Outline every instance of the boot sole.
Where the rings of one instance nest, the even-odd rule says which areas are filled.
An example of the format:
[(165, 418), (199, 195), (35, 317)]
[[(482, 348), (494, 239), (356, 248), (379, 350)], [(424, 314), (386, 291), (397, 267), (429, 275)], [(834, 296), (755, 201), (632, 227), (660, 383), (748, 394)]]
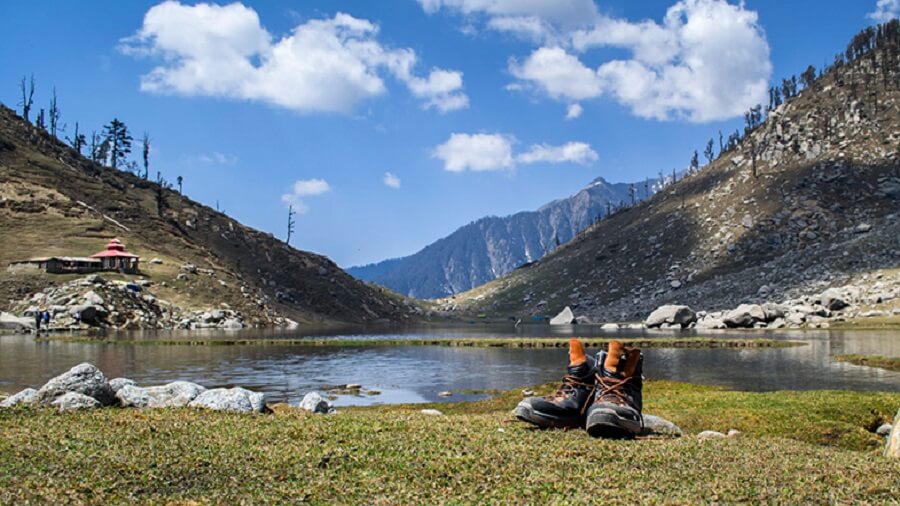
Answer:
[(534, 410), (531, 406), (520, 404), (515, 408), (515, 416), (520, 420), (544, 428), (579, 428), (583, 425), (581, 419), (575, 420), (557, 417)]
[(634, 422), (626, 420), (612, 413), (592, 413), (589, 417), (586, 424), (586, 430), (590, 436), (594, 437), (610, 439), (632, 439), (641, 432), (641, 428), (639, 424), (635, 431)]

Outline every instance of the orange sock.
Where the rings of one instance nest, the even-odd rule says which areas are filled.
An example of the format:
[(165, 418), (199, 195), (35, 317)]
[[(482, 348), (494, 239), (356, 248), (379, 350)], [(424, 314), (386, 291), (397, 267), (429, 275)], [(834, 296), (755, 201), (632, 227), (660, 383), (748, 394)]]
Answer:
[(578, 339), (569, 339), (569, 357), (570, 359), (569, 366), (576, 366), (584, 363), (586, 360), (585, 352), (583, 343)]
[(620, 341), (614, 340), (609, 343), (608, 348), (607, 356), (604, 363), (604, 368), (608, 371), (614, 373), (617, 371), (621, 356), (624, 350), (624, 346)]

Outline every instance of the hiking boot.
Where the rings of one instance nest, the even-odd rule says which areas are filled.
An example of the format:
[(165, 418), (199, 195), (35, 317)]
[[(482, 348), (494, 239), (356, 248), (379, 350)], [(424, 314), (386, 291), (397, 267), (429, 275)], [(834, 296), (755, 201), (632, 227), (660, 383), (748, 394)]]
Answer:
[(594, 387), (595, 362), (593, 358), (585, 355), (583, 344), (578, 339), (572, 339), (569, 344), (570, 348), (570, 361), (561, 386), (555, 393), (544, 397), (529, 397), (521, 401), (515, 409), (515, 414), (519, 419), (541, 427), (568, 428), (577, 428), (583, 426), (585, 409), (591, 398)]
[(590, 436), (609, 438), (631, 438), (641, 433), (643, 428), (642, 407), (642, 369), (643, 357), (639, 348), (625, 347), (621, 342), (611, 341), (609, 349), (598, 354), (595, 378), (596, 382), (596, 389), (593, 402), (587, 410), (585, 427)]

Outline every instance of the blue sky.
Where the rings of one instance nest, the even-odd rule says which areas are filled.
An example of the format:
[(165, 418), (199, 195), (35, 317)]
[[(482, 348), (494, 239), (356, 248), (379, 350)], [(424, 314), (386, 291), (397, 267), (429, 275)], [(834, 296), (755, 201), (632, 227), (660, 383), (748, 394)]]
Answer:
[(244, 223), (284, 237), (288, 202), (301, 209), (292, 245), (329, 256), (344, 267), (409, 254), (475, 219), (530, 209), (572, 193), (599, 175), (613, 181), (633, 181), (686, 165), (693, 149), (701, 150), (708, 138), (740, 127), (740, 112), (754, 103), (769, 82), (831, 60), (857, 30), (900, 11), (900, 0), (814, 0), (726, 2), (722, 0), (643, 1), (613, 0), (509, 0), (273, 1), (218, 4), (94, 1), (11, 1), (0, 2), (0, 102), (16, 108), (20, 76), (35, 74), (37, 107), (45, 107), (55, 85), (67, 132), (98, 130), (114, 116), (124, 121), (137, 137), (146, 130), (152, 138), (152, 167), (170, 180), (183, 175), (186, 195), (223, 210)]

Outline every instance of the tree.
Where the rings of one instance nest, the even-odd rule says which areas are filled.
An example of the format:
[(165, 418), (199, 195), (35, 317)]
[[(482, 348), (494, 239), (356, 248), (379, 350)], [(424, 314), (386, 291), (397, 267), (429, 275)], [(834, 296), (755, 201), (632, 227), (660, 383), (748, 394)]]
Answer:
[(809, 65), (805, 71), (801, 74), (800, 78), (804, 88), (810, 88), (816, 80), (816, 69), (813, 65)]
[(711, 137), (708, 142), (704, 151), (704, 156), (707, 160), (707, 164), (711, 163), (714, 157), (714, 142)]
[(74, 134), (72, 138), (67, 138), (67, 140), (73, 148), (81, 155), (82, 148), (86, 145), (86, 139), (84, 134), (79, 133), (79, 124), (77, 121), (75, 125), (75, 130)]
[(149, 133), (144, 132), (142, 139), (142, 155), (144, 171), (143, 178), (144, 180), (148, 180), (149, 168), (150, 140)]
[(631, 205), (634, 206), (636, 202), (636, 190), (635, 186), (632, 182), (628, 187), (628, 191), (630, 196), (631, 201)]
[(723, 135), (721, 130), (718, 131), (719, 145), (719, 152), (720, 154), (725, 151), (724, 150)]
[(696, 173), (699, 169), (699, 165), (698, 152), (695, 150), (692, 155), (690, 162), (689, 171), (690, 174)]
[(33, 97), (35, 89), (35, 83), (33, 74), (32, 74), (29, 81), (26, 82), (26, 78), (23, 76), (20, 83), (21, 100), (19, 103), (22, 107), (24, 121), (29, 121), (29, 116), (33, 103)]
[(49, 108), (49, 120), (50, 132), (54, 137), (57, 136), (57, 130), (64, 130), (59, 124), (61, 113), (58, 104), (56, 89), (54, 85)]
[(108, 155), (109, 145), (96, 131), (92, 131), (91, 136), (90, 157), (93, 163), (105, 164)]
[(45, 109), (41, 108), (38, 115), (36, 119), (35, 125), (39, 128), (45, 130), (47, 129), (45, 119)]
[(110, 166), (115, 169), (124, 163), (127, 155), (131, 153), (131, 147), (133, 139), (129, 133), (126, 125), (122, 122), (114, 118), (108, 125), (104, 126), (103, 139), (108, 146), (109, 154)]
[(178, 187), (179, 194), (182, 194), (182, 191), (183, 177), (179, 175), (176, 179)]
[(644, 188), (645, 190), (644, 194), (646, 199), (649, 199), (650, 195), (650, 186), (649, 177), (647, 177), (646, 179), (645, 177)]

